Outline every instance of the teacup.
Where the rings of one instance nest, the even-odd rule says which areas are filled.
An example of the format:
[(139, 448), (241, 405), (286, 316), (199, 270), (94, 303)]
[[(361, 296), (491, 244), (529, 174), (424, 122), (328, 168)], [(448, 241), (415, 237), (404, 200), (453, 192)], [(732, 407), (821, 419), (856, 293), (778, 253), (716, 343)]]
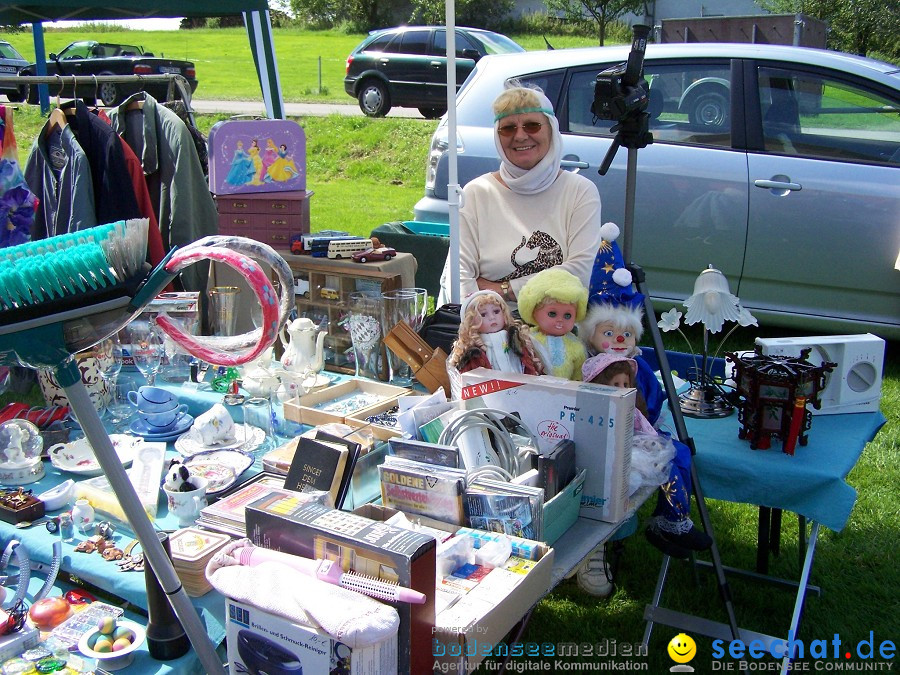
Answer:
[(208, 447), (235, 439), (235, 424), (228, 410), (221, 404), (216, 403), (208, 411), (198, 416), (195, 420), (192, 428), (200, 437), (202, 444)]
[(129, 402), (136, 407), (143, 413), (149, 413), (166, 412), (175, 409), (178, 405), (178, 401), (177, 396), (163, 388), (151, 386), (142, 386), (136, 391), (129, 392), (128, 397)]
[(197, 488), (190, 491), (173, 491), (163, 488), (167, 498), (168, 511), (177, 518), (180, 527), (189, 527), (196, 521), (200, 514), (201, 509), (207, 505), (206, 492), (208, 484), (207, 479), (195, 475), (190, 480)]
[(163, 432), (173, 428), (184, 418), (188, 408), (187, 404), (182, 404), (170, 410), (159, 412), (140, 412), (140, 417), (150, 429), (159, 432)]

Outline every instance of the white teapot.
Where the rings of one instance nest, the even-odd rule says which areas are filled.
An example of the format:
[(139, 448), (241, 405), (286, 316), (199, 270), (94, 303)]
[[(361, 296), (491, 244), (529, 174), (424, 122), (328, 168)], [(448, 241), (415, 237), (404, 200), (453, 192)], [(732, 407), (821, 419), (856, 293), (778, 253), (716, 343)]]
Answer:
[[(308, 318), (297, 318), (284, 326), (281, 336), (285, 349), (280, 361), (286, 372), (293, 373), (319, 373), (324, 367), (324, 344), (325, 332), (318, 329), (315, 323)], [(284, 329), (289, 336), (289, 340), (285, 338)]]

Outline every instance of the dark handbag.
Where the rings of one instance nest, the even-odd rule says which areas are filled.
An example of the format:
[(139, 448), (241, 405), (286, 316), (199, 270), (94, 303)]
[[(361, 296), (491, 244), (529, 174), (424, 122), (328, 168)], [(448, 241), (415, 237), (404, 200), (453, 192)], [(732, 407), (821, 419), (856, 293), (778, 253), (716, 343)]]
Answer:
[(460, 321), (460, 304), (446, 304), (436, 309), (434, 313), (426, 317), (418, 334), (433, 348), (442, 348), (448, 355), (451, 351), (453, 344), (458, 336)]

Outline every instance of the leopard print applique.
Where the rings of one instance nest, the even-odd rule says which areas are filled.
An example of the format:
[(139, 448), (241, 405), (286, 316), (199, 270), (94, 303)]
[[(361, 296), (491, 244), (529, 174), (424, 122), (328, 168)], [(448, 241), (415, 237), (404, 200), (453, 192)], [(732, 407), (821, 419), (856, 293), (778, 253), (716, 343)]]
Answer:
[[(523, 277), (536, 273), (554, 266), (562, 264), (563, 260), (563, 254), (560, 246), (553, 237), (543, 231), (537, 230), (528, 239), (524, 235), (520, 244), (513, 249), (510, 256), (511, 262), (516, 269), (509, 274), (497, 280), (500, 282)], [(522, 248), (539, 249), (538, 257), (524, 264), (519, 264), (516, 259), (516, 255)]]

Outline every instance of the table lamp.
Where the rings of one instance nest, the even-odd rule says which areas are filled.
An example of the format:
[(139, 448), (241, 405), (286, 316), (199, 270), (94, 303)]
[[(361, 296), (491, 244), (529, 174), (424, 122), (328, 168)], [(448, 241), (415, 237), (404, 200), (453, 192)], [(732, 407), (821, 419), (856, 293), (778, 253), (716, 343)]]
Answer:
[[(697, 366), (695, 358), (694, 377), (689, 377), (690, 389), (679, 396), (681, 410), (686, 415), (698, 418), (716, 418), (730, 416), (733, 412), (733, 406), (728, 402), (721, 384), (712, 376), (709, 354), (709, 334), (721, 331), (726, 321), (732, 321), (736, 323), (722, 341), (723, 343), (738, 326), (758, 325), (756, 319), (740, 305), (739, 299), (731, 293), (727, 280), (722, 272), (710, 265), (707, 269), (703, 270), (695, 281), (693, 294), (683, 303), (687, 310), (685, 317), (685, 325), (701, 323), (703, 327), (703, 345), (701, 365)], [(673, 308), (662, 315), (658, 324), (663, 331), (678, 329), (682, 314)]]

